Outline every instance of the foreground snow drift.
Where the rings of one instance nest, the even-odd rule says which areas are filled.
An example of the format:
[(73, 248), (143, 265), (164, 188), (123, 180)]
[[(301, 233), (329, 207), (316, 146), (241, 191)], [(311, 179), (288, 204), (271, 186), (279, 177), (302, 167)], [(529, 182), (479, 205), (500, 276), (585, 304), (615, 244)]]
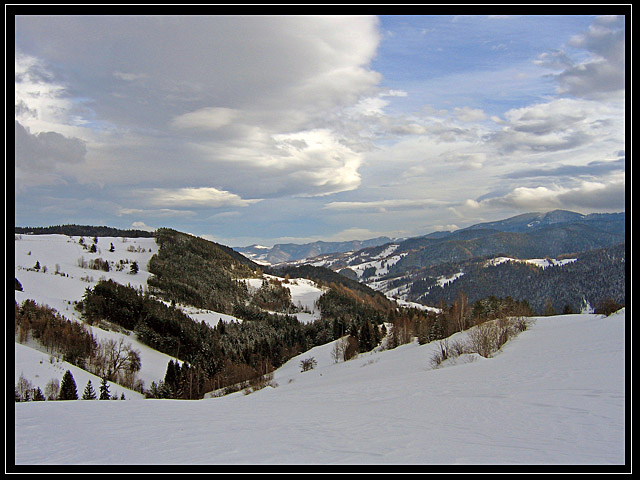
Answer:
[[(331, 358), (331, 345), (321, 346), (285, 364), (273, 377), (278, 387), (269, 387), (249, 395), (238, 394), (198, 401), (165, 400), (35, 402), (15, 404), (15, 462), (19, 464), (503, 464), (625, 464), (625, 311), (606, 318), (587, 314), (538, 318), (533, 326), (505, 345), (498, 356), (431, 370), (430, 359), (437, 345), (408, 344), (389, 351), (362, 355), (352, 361), (335, 364)], [(319, 363), (315, 369), (300, 373), (299, 361), (312, 355)]]

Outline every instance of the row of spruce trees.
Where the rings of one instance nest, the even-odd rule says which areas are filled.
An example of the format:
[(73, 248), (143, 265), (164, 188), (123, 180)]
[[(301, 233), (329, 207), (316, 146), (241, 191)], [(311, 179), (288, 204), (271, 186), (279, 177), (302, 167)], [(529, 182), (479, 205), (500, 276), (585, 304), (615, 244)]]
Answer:
[[(103, 400), (118, 399), (118, 397), (111, 395), (107, 379), (103, 378), (99, 387), (99, 397), (92, 383), (89, 379), (80, 398), (79, 398), (76, 382), (70, 370), (67, 370), (63, 376), (60, 384), (56, 380), (48, 383), (46, 389), (46, 395), (42, 391), (40, 387), (35, 387), (21, 374), (15, 387), (15, 402), (57, 400), (76, 400), (80, 399), (85, 400)], [(125, 401), (124, 391), (119, 398)]]

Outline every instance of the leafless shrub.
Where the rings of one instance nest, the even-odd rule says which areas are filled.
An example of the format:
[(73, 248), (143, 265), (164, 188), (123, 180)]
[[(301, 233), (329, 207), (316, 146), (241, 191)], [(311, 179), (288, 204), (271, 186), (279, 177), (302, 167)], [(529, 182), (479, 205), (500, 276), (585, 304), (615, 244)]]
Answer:
[(15, 387), (18, 397), (22, 401), (27, 401), (31, 400), (31, 396), (33, 388), (33, 384), (28, 380), (21, 373)]
[(533, 321), (524, 317), (509, 317), (488, 321), (473, 328), (468, 332), (468, 346), (469, 350), (487, 358), (491, 356), (512, 338), (528, 328)]
[(487, 358), (497, 350), (496, 345), (496, 330), (494, 321), (488, 321), (473, 328), (468, 332), (469, 346), (470, 350), (482, 356)]
[(303, 359), (300, 363), (301, 368), (301, 372), (304, 372), (313, 369), (317, 364), (317, 362), (314, 357), (310, 357), (306, 359)]
[(271, 374), (262, 375), (254, 378), (248, 381), (248, 385), (244, 388), (243, 393), (247, 395), (270, 386), (274, 388), (278, 386), (277, 382), (273, 382), (273, 373), (269, 373)]
[(346, 361), (351, 359), (355, 357), (358, 353), (359, 349), (359, 342), (354, 336), (348, 335), (336, 341), (333, 348), (332, 353), (332, 357), (335, 363), (342, 361)]
[(56, 400), (58, 397), (60, 389), (60, 384), (58, 379), (53, 378), (46, 384), (45, 389), (45, 395), (48, 400)]
[(438, 341), (438, 349), (433, 354), (431, 358), (431, 364), (432, 368), (436, 368), (444, 361), (449, 357), (449, 340), (450, 339), (446, 338)]

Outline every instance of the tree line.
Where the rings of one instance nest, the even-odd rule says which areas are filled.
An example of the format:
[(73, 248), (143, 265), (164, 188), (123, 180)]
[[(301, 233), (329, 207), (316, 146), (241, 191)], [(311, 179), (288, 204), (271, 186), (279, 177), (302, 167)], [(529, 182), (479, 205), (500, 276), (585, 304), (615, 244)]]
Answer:
[[(110, 394), (108, 380), (103, 376), (99, 389), (99, 398), (91, 381), (92, 380), (88, 380), (81, 397), (79, 397), (76, 382), (70, 370), (67, 370), (64, 374), (60, 383), (57, 379), (53, 379), (46, 384), (44, 392), (39, 386), (35, 387), (23, 374), (20, 375), (15, 386), (15, 402), (42, 401), (84, 400), (117, 400), (118, 396)], [(124, 391), (118, 399), (125, 400)]]
[(15, 234), (31, 234), (35, 235), (52, 234), (61, 234), (71, 236), (110, 237), (145, 238), (153, 238), (154, 232), (136, 229), (120, 229), (112, 227), (102, 226), (81, 225), (71, 224), (64, 225), (58, 225), (43, 227), (15, 227)]
[(60, 357), (67, 362), (108, 380), (139, 391), (143, 390), (143, 383), (135, 376), (141, 367), (140, 353), (122, 338), (118, 340), (109, 339), (103, 340), (96, 339), (87, 326), (80, 322), (69, 320), (50, 307), (39, 305), (31, 299), (26, 299), (20, 307), (15, 301), (14, 332), (16, 341), (23, 344), (31, 340), (37, 342), (49, 353)]

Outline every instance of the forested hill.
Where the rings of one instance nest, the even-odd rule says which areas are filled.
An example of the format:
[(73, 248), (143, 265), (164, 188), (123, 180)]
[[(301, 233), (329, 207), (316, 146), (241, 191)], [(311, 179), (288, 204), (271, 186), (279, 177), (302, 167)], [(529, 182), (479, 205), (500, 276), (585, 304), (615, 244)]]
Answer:
[(148, 284), (155, 293), (167, 300), (209, 309), (224, 313), (232, 314), (238, 304), (242, 304), (248, 297), (246, 284), (237, 279), (256, 277), (259, 266), (229, 248), (207, 240), (166, 228), (156, 230), (156, 241), (159, 246), (158, 253), (152, 257), (149, 263), (149, 272), (154, 275), (148, 279)]
[[(410, 283), (407, 300), (420, 302), (428, 305), (449, 304), (463, 291), (471, 303), (490, 296), (509, 297), (527, 301), (536, 314), (569, 313), (581, 312), (588, 304), (593, 307), (600, 304), (606, 299), (611, 299), (620, 304), (626, 304), (626, 247), (624, 243), (611, 247), (585, 251), (543, 267), (530, 262), (504, 258), (497, 262), (485, 259), (476, 259), (422, 270), (412, 282), (405, 277), (400, 283)], [(452, 281), (437, 283), (443, 272)]]

